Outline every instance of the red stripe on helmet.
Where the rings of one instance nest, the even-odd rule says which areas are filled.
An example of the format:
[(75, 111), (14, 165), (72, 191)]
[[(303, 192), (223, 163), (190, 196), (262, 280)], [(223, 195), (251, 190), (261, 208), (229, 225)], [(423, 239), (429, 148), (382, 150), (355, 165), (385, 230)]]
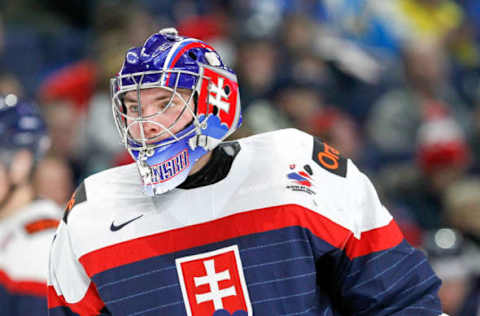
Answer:
[[(186, 45), (178, 51), (170, 64), (169, 69), (172, 69), (183, 54), (186, 51), (193, 48), (207, 48), (211, 50), (212, 51), (214, 51), (214, 48), (207, 44), (203, 42), (198, 41)], [(170, 72), (167, 76), (167, 77), (165, 85), (168, 86), (170, 76)]]

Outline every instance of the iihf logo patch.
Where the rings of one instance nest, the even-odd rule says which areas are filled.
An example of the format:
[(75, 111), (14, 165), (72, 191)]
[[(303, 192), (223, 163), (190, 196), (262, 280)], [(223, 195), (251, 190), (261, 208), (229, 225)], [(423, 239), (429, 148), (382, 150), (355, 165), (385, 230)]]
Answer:
[(237, 244), (236, 245), (205, 253), (176, 259), (176, 265), (186, 310), (188, 316), (213, 316), (222, 315), (251, 316), (253, 315)]
[(312, 186), (311, 179), (310, 175), (309, 175), (303, 171), (299, 171), (301, 172), (293, 172), (288, 174), (287, 177), (295, 182), (295, 183), (309, 187), (311, 187)]
[[(313, 172), (311, 167), (308, 164), (303, 167), (304, 170), (297, 171), (295, 172), (291, 172), (287, 174), (287, 178), (293, 182), (293, 185), (287, 185), (287, 188), (296, 191), (303, 192), (307, 193), (311, 195), (315, 195), (316, 193), (310, 189), (313, 185), (312, 180)], [(289, 168), (292, 170), (295, 169), (295, 164), (290, 164)]]

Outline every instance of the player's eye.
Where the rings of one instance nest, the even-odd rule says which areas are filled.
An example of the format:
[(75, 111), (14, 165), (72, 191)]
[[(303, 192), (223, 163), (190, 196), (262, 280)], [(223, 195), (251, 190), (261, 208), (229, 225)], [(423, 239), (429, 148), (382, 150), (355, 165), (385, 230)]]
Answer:
[(139, 110), (138, 105), (132, 104), (133, 105), (128, 105), (127, 108), (129, 113), (134, 114), (138, 114), (139, 112)]
[(159, 105), (159, 109), (162, 111), (166, 110), (166, 109), (175, 107), (177, 104), (177, 102), (173, 101), (170, 102), (166, 101), (165, 102), (161, 102)]
[(166, 108), (171, 106), (171, 104), (169, 102), (165, 101), (166, 102), (162, 102), (159, 104), (159, 108), (162, 110), (166, 109)]

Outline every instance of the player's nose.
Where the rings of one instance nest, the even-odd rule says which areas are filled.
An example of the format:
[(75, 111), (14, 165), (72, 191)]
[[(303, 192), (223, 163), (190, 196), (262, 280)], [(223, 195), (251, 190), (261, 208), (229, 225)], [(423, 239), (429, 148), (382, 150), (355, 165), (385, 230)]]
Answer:
[(161, 132), (163, 130), (158, 123), (157, 123), (153, 121), (147, 121), (143, 123), (142, 122), (144, 134), (146, 138), (152, 138), (158, 136)]
[(142, 110), (143, 121), (142, 126), (143, 124), (144, 136), (147, 138), (155, 138), (153, 141), (157, 142), (164, 139), (171, 137), (170, 133), (168, 133), (167, 129), (172, 123), (170, 118), (159, 110), (156, 106), (147, 106)]

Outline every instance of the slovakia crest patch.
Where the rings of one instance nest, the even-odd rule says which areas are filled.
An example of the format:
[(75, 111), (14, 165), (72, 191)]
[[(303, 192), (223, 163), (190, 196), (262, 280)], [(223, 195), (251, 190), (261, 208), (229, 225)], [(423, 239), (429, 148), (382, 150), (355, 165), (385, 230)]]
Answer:
[(235, 245), (205, 253), (180, 258), (176, 259), (176, 266), (185, 306), (186, 310), (188, 316), (214, 316), (219, 315), (252, 316), (253, 314), (244, 276), (243, 269), (239, 254), (238, 246)]

